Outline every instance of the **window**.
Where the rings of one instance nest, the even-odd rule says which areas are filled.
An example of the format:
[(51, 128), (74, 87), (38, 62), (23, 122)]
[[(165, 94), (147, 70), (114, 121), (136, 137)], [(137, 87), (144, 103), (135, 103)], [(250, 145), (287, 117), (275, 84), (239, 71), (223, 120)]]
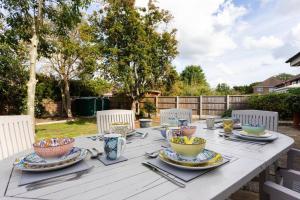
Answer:
[(263, 88), (259, 87), (257, 87), (256, 90), (258, 92), (263, 92)]

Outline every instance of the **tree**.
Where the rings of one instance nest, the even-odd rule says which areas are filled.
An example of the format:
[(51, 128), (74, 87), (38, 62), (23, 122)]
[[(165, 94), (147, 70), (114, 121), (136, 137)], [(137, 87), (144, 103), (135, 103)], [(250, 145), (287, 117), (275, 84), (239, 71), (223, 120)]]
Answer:
[[(97, 45), (91, 42), (92, 38), (91, 31), (90, 27), (88, 23), (83, 21), (78, 26), (73, 29), (68, 30), (65, 35), (57, 35), (50, 38), (50, 42), (52, 49), (48, 59), (49, 60), (50, 72), (57, 78), (61, 90), (63, 106), (67, 117), (70, 118), (72, 117), (71, 107), (70, 86), (70, 80), (76, 78), (90, 79), (95, 71), (97, 67), (97, 60), (100, 58), (99, 49)], [(54, 31), (61, 27), (56, 24), (51, 24), (50, 26)]]
[(219, 83), (216, 88), (216, 92), (222, 95), (229, 95), (231, 92), (230, 86), (225, 83)]
[[(79, 22), (81, 18), (80, 8), (86, 6), (90, 0), (26, 0), (28, 1), (21, 0), (2, 0), (0, 3), (0, 8), (6, 10), (5, 18), (6, 28), (5, 33), (10, 39), (11, 44), (17, 44), (20, 42), (26, 43), (29, 54), (29, 68), (30, 73), (29, 80), (27, 84), (27, 113), (34, 118), (35, 94), (36, 82), (36, 65), (39, 57), (46, 54), (49, 50), (49, 46), (47, 43), (47, 36), (54, 34), (64, 35), (66, 31), (71, 28)], [(49, 32), (47, 25), (48, 20), (60, 26), (55, 33)]]
[(202, 86), (208, 85), (206, 81), (205, 75), (202, 69), (199, 65), (189, 65), (191, 66), (187, 66), (182, 72), (180, 76), (181, 76), (181, 80), (186, 84), (190, 86), (195, 85), (204, 85)]
[(249, 94), (253, 93), (253, 87), (250, 85), (246, 85), (242, 86), (233, 86), (234, 93), (235, 92), (238, 94)]
[(111, 79), (120, 92), (127, 94), (131, 98), (132, 104), (132, 109), (136, 111), (136, 105), (139, 99), (143, 97), (144, 93), (162, 84), (167, 77), (168, 79), (171, 66), (171, 62), (177, 54), (177, 42), (175, 38), (176, 29), (169, 31), (165, 28), (171, 19), (171, 15), (167, 11), (158, 9), (150, 0), (147, 8), (142, 8), (138, 9), (134, 7), (134, 0), (122, 1), (124, 0), (107, 0), (104, 8), (98, 13), (93, 16), (91, 20), (96, 30), (97, 42), (103, 45), (103, 54), (102, 71), (105, 75), (107, 79)]
[(285, 73), (281, 73), (277, 75), (274, 77), (280, 80), (285, 81), (286, 81), (294, 77), (294, 75)]

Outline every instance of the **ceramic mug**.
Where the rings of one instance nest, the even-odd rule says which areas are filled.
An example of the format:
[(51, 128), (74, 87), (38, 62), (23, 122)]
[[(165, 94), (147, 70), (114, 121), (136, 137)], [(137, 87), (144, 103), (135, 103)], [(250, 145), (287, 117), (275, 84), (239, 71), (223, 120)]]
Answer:
[(188, 126), (188, 120), (186, 119), (178, 119), (178, 126)]
[(107, 134), (105, 135), (104, 136), (104, 150), (106, 157), (106, 159), (111, 160), (115, 160), (119, 158), (122, 154), (124, 151), (126, 144), (126, 139), (120, 134)]
[(214, 118), (207, 118), (206, 120), (206, 124), (208, 129), (213, 129), (214, 128), (215, 120)]

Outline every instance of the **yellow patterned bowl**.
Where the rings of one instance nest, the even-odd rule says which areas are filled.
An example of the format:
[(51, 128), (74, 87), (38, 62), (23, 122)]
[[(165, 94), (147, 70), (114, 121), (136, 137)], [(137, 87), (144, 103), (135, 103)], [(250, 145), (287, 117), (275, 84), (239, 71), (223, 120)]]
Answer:
[(192, 158), (195, 157), (205, 148), (206, 140), (202, 138), (198, 137), (191, 137), (189, 138), (185, 136), (181, 137), (174, 137), (170, 139), (170, 144), (172, 149), (181, 156), (188, 158)]

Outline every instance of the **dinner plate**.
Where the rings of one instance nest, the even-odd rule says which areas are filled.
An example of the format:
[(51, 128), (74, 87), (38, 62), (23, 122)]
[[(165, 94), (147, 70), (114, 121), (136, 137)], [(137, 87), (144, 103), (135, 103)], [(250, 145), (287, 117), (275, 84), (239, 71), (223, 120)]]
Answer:
[(126, 133), (126, 137), (134, 136), (133, 135), (137, 132), (135, 131), (137, 130), (134, 129), (130, 130), (130, 131)]
[(50, 158), (46, 159), (39, 156), (35, 153), (35, 152), (28, 155), (23, 158), (23, 162), (28, 166), (33, 167), (44, 167), (56, 165), (66, 163), (64, 162), (69, 162), (69, 161), (74, 159), (79, 156), (81, 152), (80, 148), (76, 147), (73, 147), (70, 151), (70, 152), (63, 156), (56, 158)]
[(224, 164), (224, 162), (223, 157), (219, 154), (217, 154), (215, 158), (210, 161), (206, 163), (195, 166), (184, 165), (176, 163), (172, 161), (167, 158), (162, 154), (160, 152), (159, 157), (159, 159), (163, 162), (167, 164), (180, 169), (189, 170), (203, 170), (217, 167), (223, 164)]
[(71, 165), (73, 165), (81, 161), (87, 157), (88, 153), (89, 152), (85, 149), (80, 149), (80, 155), (77, 157), (73, 159), (68, 161), (69, 162), (60, 163), (55, 165), (49, 166), (45, 166), (47, 167), (41, 166), (31, 167), (25, 164), (22, 159), (15, 165), (16, 169), (23, 171), (35, 172), (39, 172), (50, 171), (61, 169), (67, 167)]
[(260, 135), (251, 134), (244, 131), (239, 131), (239, 134), (245, 136), (251, 137), (262, 138), (267, 138), (272, 136), (272, 133), (268, 132), (269, 131), (264, 131), (264, 134)]
[(239, 131), (233, 131), (233, 135), (234, 135), (242, 139), (256, 141), (268, 141), (270, 142), (275, 140), (279, 137), (275, 134), (271, 134), (273, 135), (269, 137), (254, 137), (240, 134)]
[(176, 152), (169, 148), (162, 150), (161, 152), (165, 157), (174, 162), (180, 164), (194, 166), (205, 163), (214, 158), (217, 154), (216, 152), (206, 149), (205, 149), (200, 153), (199, 153), (197, 157), (190, 159), (183, 157), (182, 157), (176, 153)]

